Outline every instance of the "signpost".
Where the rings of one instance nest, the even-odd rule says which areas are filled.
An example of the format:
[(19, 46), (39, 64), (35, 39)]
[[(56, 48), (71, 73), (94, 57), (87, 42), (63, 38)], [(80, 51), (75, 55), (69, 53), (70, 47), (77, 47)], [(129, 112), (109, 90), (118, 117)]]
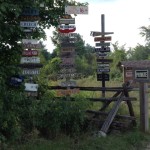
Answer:
[[(109, 63), (113, 61), (112, 59), (107, 59), (104, 57), (108, 56), (108, 52), (110, 52), (110, 44), (109, 42), (105, 43), (105, 41), (111, 41), (111, 36), (104, 36), (106, 35), (113, 34), (113, 32), (105, 32), (105, 17), (103, 13), (101, 16), (101, 32), (93, 31), (91, 31), (90, 35), (94, 37), (94, 41), (97, 43), (95, 44), (96, 48), (94, 50), (97, 56), (97, 64), (98, 62), (97, 69), (97, 81), (102, 81), (102, 87), (105, 87), (105, 81), (109, 81), (109, 74), (106, 74), (106, 72), (110, 72), (109, 66), (110, 65), (105, 63)], [(102, 90), (102, 97), (105, 97), (105, 90)]]
[(139, 86), (140, 98), (140, 127), (141, 131), (146, 132), (149, 130), (149, 121), (148, 106), (148, 95), (147, 90), (148, 92), (148, 87), (147, 82), (150, 82), (150, 68), (136, 68), (133, 70), (134, 80), (138, 82), (139, 82), (140, 88)]

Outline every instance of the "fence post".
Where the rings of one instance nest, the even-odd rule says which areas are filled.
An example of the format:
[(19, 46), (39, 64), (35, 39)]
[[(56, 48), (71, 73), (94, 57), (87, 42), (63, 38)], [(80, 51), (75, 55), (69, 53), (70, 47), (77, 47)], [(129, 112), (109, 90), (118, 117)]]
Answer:
[(140, 92), (140, 130), (144, 132), (147, 132), (149, 128), (149, 124), (148, 111), (148, 97), (147, 93), (148, 87), (147, 83), (141, 82), (139, 82), (140, 88), (139, 86)]

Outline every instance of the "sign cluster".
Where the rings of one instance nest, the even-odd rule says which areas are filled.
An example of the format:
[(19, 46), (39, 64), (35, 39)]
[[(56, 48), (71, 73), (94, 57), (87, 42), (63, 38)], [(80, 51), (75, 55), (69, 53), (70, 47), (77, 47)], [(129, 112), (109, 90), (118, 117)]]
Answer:
[(26, 34), (28, 38), (24, 39), (22, 39), (22, 46), (23, 48), (22, 57), (20, 61), (20, 66), (22, 69), (22, 74), (29, 77), (29, 83), (25, 83), (25, 90), (28, 96), (37, 96), (38, 88), (38, 84), (33, 83), (32, 78), (33, 80), (33, 76), (37, 75), (40, 73), (40, 69), (43, 65), (40, 62), (40, 57), (38, 57), (39, 53), (38, 49), (42, 48), (41, 47), (41, 45), (37, 39), (32, 39), (32, 34), (36, 29), (38, 26), (39, 14), (39, 10), (35, 8), (29, 7), (27, 7), (23, 9), (23, 11), (20, 16), (20, 25)]
[(113, 34), (113, 32), (101, 32), (91, 31), (91, 34), (90, 35), (94, 37), (94, 42), (96, 42), (95, 45), (94, 52), (96, 53), (97, 61), (97, 81), (109, 81), (109, 74), (108, 74), (110, 71), (110, 67), (109, 63), (112, 62), (112, 59), (107, 59), (107, 57), (110, 51), (110, 42), (104, 42), (107, 41), (111, 41), (111, 36), (106, 36), (104, 35)]
[[(75, 18), (72, 18), (71, 14), (87, 14), (88, 12), (88, 8), (85, 6), (66, 6), (65, 9), (65, 15), (61, 18), (59, 20), (59, 24), (58, 29), (59, 33), (59, 37), (61, 48), (60, 56), (61, 58), (60, 71), (58, 75), (58, 79), (66, 79), (66, 81), (61, 82), (60, 86), (65, 87), (76, 86), (76, 82), (74, 81), (69, 80), (71, 79), (76, 79), (80, 77), (81, 77), (81, 75), (80, 73), (76, 73), (75, 62), (75, 43), (77, 39), (76, 36), (78, 34), (74, 33), (76, 30), (75, 22)], [(79, 92), (79, 90), (75, 89), (69, 89), (61, 91), (60, 92), (59, 90), (57, 94), (60, 96), (64, 96), (74, 94)]]

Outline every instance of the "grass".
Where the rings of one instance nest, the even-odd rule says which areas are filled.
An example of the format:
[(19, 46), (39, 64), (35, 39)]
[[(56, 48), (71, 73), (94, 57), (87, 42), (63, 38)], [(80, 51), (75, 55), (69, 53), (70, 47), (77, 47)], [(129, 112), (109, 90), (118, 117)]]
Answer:
[(91, 135), (87, 135), (85, 134), (75, 138), (71, 138), (66, 136), (62, 136), (58, 138), (53, 140), (49, 140), (39, 139), (30, 141), (24, 145), (18, 145), (11, 148), (11, 150), (141, 150), (146, 146), (145, 143), (147, 143), (150, 136), (149, 134), (144, 134), (139, 131), (136, 128), (134, 131), (130, 132), (117, 134), (115, 133), (110, 135), (106, 137), (99, 137)]
[[(150, 137), (150, 133), (142, 133), (140, 132), (138, 126), (137, 128), (131, 131), (126, 132), (122, 133), (120, 132), (116, 132), (112, 133), (104, 138), (105, 137), (99, 137), (92, 134), (87, 133), (83, 135), (79, 135), (79, 136), (75, 138), (71, 138), (66, 136), (62, 136), (62, 135), (58, 138), (52, 140), (40, 139), (42, 138), (36, 139), (32, 139), (27, 142), (27, 143), (20, 145), (18, 145), (11, 147), (11, 150), (144, 150), (144, 148), (149, 141)], [(92, 77), (91, 77), (87, 79), (78, 80), (77, 83), (78, 86), (90, 86), (92, 87), (101, 86), (101, 83), (96, 81), (96, 79)], [(139, 113), (140, 108), (139, 99), (139, 92), (137, 91), (133, 91), (128, 94), (132, 97), (136, 97), (138, 101), (132, 102), (135, 113), (135, 115), (139, 121)], [(106, 83), (106, 87), (118, 87), (122, 86), (122, 82), (115, 82), (111, 81), (107, 82)], [(89, 92), (82, 92), (82, 94), (86, 94), (88, 98), (89, 97), (99, 97), (101, 96), (101, 92), (91, 92), (87, 91)], [(128, 110), (126, 105), (123, 104), (119, 109), (119, 113), (122, 114), (129, 114)], [(95, 102), (92, 108), (93, 108), (97, 110), (100, 108), (100, 102), (96, 103)], [(114, 94), (110, 92), (106, 92), (106, 97), (110, 97)], [(59, 81), (57, 82), (53, 82), (52, 85), (59, 85)]]

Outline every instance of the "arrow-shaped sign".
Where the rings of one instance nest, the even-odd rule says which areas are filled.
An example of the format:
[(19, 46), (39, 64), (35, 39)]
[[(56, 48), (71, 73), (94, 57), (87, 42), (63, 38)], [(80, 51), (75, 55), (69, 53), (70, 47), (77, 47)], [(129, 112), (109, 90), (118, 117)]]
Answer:
[(110, 34), (114, 34), (114, 32), (103, 32), (91, 31), (90, 35), (94, 37), (95, 36), (106, 35)]

